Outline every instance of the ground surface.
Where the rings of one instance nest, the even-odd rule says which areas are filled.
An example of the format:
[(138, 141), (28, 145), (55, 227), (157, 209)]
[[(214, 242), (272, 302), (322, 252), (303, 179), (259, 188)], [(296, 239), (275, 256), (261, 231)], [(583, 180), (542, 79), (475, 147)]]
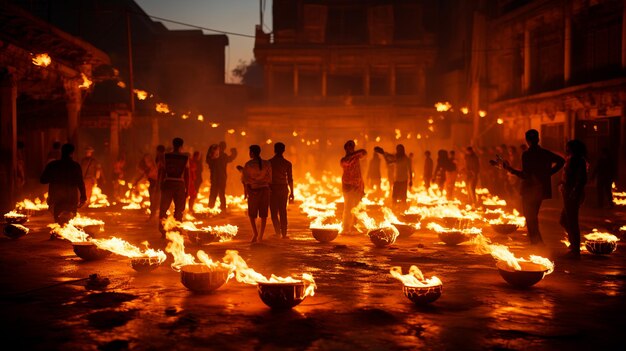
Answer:
[[(266, 274), (288, 275), (311, 271), (318, 285), (317, 293), (289, 312), (273, 312), (261, 302), (255, 287), (232, 281), (212, 294), (200, 295), (189, 292), (180, 282), (180, 275), (169, 268), (169, 261), (152, 273), (140, 274), (132, 270), (127, 259), (114, 255), (102, 261), (85, 262), (75, 256), (69, 242), (50, 239), (46, 227), (50, 220), (49, 214), (32, 218), (28, 225), (33, 232), (18, 240), (0, 239), (0, 300), (3, 349), (61, 349), (65, 350), (176, 349), (264, 350), (279, 349), (337, 350), (348, 349), (388, 350), (405, 349), (530, 349), (535, 350), (626, 349), (626, 271), (625, 248), (621, 245), (609, 258), (584, 255), (579, 261), (557, 258), (566, 251), (559, 242), (563, 232), (557, 227), (558, 209), (546, 208), (542, 215), (542, 229), (548, 248), (532, 251), (526, 247), (526, 238), (521, 230), (507, 238), (486, 230), (486, 235), (506, 244), (517, 254), (539, 253), (556, 260), (556, 271), (529, 290), (515, 290), (501, 279), (491, 257), (475, 255), (470, 245), (449, 247), (439, 243), (436, 235), (423, 230), (387, 249), (376, 249), (365, 236), (340, 237), (330, 244), (317, 243), (307, 230), (308, 220), (291, 204), (290, 241), (268, 236), (264, 243), (251, 245), (249, 223), (240, 211), (208, 220), (208, 224), (235, 224), (241, 227), (235, 241), (209, 245), (204, 248), (213, 258), (221, 258), (226, 249), (236, 249), (257, 271)], [(414, 263), (427, 274), (439, 276), (445, 285), (442, 297), (428, 308), (418, 308), (403, 296), (400, 283), (389, 275), (389, 267), (400, 264), (406, 271)], [(154, 224), (147, 224), (145, 216), (134, 212), (109, 210), (83, 213), (106, 221), (106, 234), (120, 236), (135, 244), (147, 239), (155, 247), (165, 247)], [(93, 273), (108, 277), (112, 282), (105, 291), (87, 290), (83, 282), (72, 282)], [(582, 221), (586, 229), (601, 225), (604, 218), (619, 218), (624, 214), (586, 211)]]

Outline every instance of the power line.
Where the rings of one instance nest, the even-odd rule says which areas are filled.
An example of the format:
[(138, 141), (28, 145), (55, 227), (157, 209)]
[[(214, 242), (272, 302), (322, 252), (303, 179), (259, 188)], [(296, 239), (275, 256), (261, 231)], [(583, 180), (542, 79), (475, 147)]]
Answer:
[(196, 25), (178, 21), (164, 18), (151, 15), (146, 13), (142, 13), (134, 12), (136, 14), (142, 15), (147, 17), (161, 21), (180, 25), (189, 27), (208, 31), (218, 33), (249, 38), (255, 38), (255, 36), (253, 35), (246, 34), (227, 31), (220, 30)]

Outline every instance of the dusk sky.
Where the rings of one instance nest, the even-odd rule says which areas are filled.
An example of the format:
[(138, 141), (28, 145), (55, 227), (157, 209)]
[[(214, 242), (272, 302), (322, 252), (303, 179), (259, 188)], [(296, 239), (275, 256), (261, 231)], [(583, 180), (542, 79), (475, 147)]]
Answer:
[[(138, 4), (150, 15), (209, 28), (245, 34), (254, 35), (255, 25), (259, 23), (259, 0), (137, 0)], [(253, 57), (254, 39), (232, 35), (228, 35), (229, 39), (229, 46), (226, 50), (227, 64), (226, 70), (227, 74), (227, 82), (233, 67), (234, 69), (240, 60), (250, 61)], [(271, 27), (271, 0), (267, 0), (265, 7), (265, 30), (269, 31)], [(165, 26), (171, 29), (191, 29), (191, 28), (165, 22)], [(211, 32), (205, 31), (206, 34), (216, 34)]]

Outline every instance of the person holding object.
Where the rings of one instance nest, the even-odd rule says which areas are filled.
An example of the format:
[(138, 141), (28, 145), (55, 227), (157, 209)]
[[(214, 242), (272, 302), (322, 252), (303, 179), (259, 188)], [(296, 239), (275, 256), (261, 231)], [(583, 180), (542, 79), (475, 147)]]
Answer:
[(231, 154), (227, 155), (225, 151), (227, 147), (226, 143), (223, 141), (219, 143), (217, 151), (212, 145), (208, 151), (205, 160), (209, 167), (211, 175), (210, 179), (211, 183), (208, 207), (212, 209), (214, 208), (217, 197), (219, 196), (220, 202), (220, 209), (222, 213), (225, 213), (227, 208), (225, 193), (227, 182), (227, 171), (228, 163), (232, 162), (237, 156), (237, 151), (235, 148), (231, 148)]
[(185, 209), (187, 195), (187, 191), (189, 187), (189, 154), (181, 152), (184, 141), (180, 138), (174, 138), (172, 143), (173, 145), (173, 151), (164, 154), (164, 177), (161, 186), (161, 194), (159, 215), (162, 238), (165, 238), (165, 232), (163, 228), (163, 221), (167, 216), (167, 212), (173, 200), (174, 203), (174, 219), (179, 222), (182, 222), (183, 213)]
[(61, 159), (50, 161), (46, 166), (40, 178), (41, 184), (49, 184), (49, 195), (47, 201), (52, 212), (56, 223), (63, 225), (60, 214), (63, 212), (71, 212), (74, 216), (78, 208), (82, 207), (86, 203), (87, 199), (85, 184), (83, 178), (83, 173), (80, 164), (72, 159), (75, 148), (72, 144), (64, 144), (61, 148)]
[(565, 164), (565, 160), (561, 157), (548, 150), (542, 148), (539, 144), (539, 132), (534, 129), (530, 129), (525, 134), (526, 141), (529, 147), (522, 155), (522, 169), (518, 170), (511, 167), (508, 161), (498, 160), (490, 163), (492, 164), (501, 165), (503, 169), (521, 178), (522, 211), (526, 219), (528, 234), (531, 244), (544, 244), (539, 229), (538, 215), (543, 200), (552, 198), (551, 180), (551, 176), (558, 172)]
[[(266, 225), (270, 196), (270, 185), (272, 182), (272, 166), (269, 161), (260, 159), (261, 149), (259, 145), (251, 145), (249, 148), (249, 155), (251, 159), (244, 165), (242, 172), (242, 180), (245, 186), (245, 192), (248, 203), (248, 214), (252, 228), (253, 233), (253, 237), (251, 241), (253, 243), (262, 241)], [(257, 216), (261, 218), (261, 224), (260, 229), (257, 229), (256, 220)]]
[(380, 147), (375, 147), (374, 149), (376, 153), (382, 154), (387, 162), (395, 165), (395, 178), (392, 187), (392, 201), (394, 205), (399, 204), (406, 204), (408, 188), (412, 187), (413, 172), (411, 159), (407, 156), (403, 144), (396, 145), (396, 154), (391, 154), (386, 152)]
[(275, 156), (269, 160), (272, 168), (272, 179), (270, 197), (270, 205), (271, 219), (277, 236), (282, 235), (283, 240), (287, 238), (287, 203), (294, 200), (294, 189), (292, 171), (292, 164), (283, 157), (285, 150), (285, 144), (280, 142), (274, 145)]
[(354, 217), (351, 210), (358, 205), (365, 194), (364, 189), (364, 184), (360, 167), (360, 159), (364, 158), (368, 153), (363, 149), (355, 150), (356, 143), (352, 140), (349, 140), (344, 144), (345, 156), (339, 161), (343, 169), (342, 182), (342, 188), (344, 200), (343, 221), (343, 228), (342, 233), (350, 233), (353, 231)]
[(581, 205), (584, 200), (584, 189), (587, 182), (587, 171), (588, 165), (585, 158), (586, 154), (586, 145), (581, 141), (575, 139), (569, 141), (566, 145), (566, 152), (567, 156), (561, 183), (560, 184), (560, 189), (563, 199), (563, 209), (561, 214), (560, 223), (562, 227), (566, 230), (570, 244), (569, 249), (569, 257), (577, 259), (580, 255), (580, 239), (579, 216), (579, 210)]

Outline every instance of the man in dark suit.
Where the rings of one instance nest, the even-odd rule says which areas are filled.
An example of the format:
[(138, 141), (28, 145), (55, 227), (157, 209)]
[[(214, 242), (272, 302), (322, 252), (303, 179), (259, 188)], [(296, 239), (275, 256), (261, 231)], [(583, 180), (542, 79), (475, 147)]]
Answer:
[(522, 155), (522, 169), (518, 170), (511, 167), (508, 161), (504, 161), (502, 166), (506, 170), (522, 179), (521, 193), (522, 199), (522, 210), (525, 217), (529, 238), (532, 244), (542, 244), (543, 242), (539, 229), (538, 214), (543, 200), (552, 198), (551, 180), (551, 176), (557, 172), (564, 166), (565, 160), (561, 157), (539, 146), (539, 135), (538, 131), (534, 129), (530, 129), (524, 134), (529, 148)]

